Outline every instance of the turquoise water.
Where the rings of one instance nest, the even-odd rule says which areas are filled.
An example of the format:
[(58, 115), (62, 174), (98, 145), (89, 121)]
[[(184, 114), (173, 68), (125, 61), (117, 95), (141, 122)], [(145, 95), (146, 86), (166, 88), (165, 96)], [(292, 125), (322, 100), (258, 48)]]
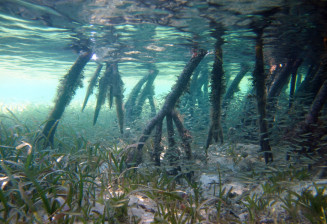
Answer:
[[(326, 199), (327, 111), (327, 0), (321, 0), (100, 0), (0, 0), (0, 223), (188, 223), (326, 223), (327, 209)], [(81, 111), (90, 82), (99, 64), (103, 66), (84, 111)], [(70, 68), (82, 68), (82, 73)], [(82, 62), (90, 57), (85, 66)]]
[[(222, 51), (223, 68), (227, 88), (240, 70), (240, 63), (249, 63), (250, 70), (240, 82), (237, 101), (230, 101), (240, 106), (244, 101), (244, 96), (252, 96), (252, 74), (255, 64), (255, 30), (263, 25), (264, 67), (268, 79), (273, 76), (274, 69), (286, 65), (288, 60), (295, 58), (302, 58), (303, 62), (298, 70), (303, 80), (312, 61), (318, 62), (323, 50), (322, 35), (325, 26), (323, 0), (311, 4), (304, 1), (244, 1), (240, 0), (220, 1), (96, 1), (77, 2), (66, 0), (62, 1), (22, 0), (1, 0), (0, 11), (0, 62), (0, 102), (2, 106), (9, 105), (40, 104), (52, 106), (62, 78), (74, 63), (80, 50), (87, 45), (92, 49), (93, 57), (84, 69), (83, 89), (79, 87), (70, 105), (81, 105), (84, 99), (88, 83), (94, 72), (98, 63), (118, 61), (119, 72), (124, 83), (124, 99), (127, 100), (132, 89), (141, 78), (148, 74), (147, 65), (153, 65), (160, 71), (154, 82), (154, 95), (159, 110), (160, 103), (168, 93), (196, 49), (204, 49), (209, 52), (202, 61), (201, 73), (210, 74), (213, 64), (215, 39), (212, 34), (215, 29), (221, 31), (223, 40)], [(91, 96), (88, 106), (94, 109), (96, 102), (96, 92)], [(288, 82), (282, 93), (287, 95), (290, 87)], [(229, 114), (232, 117), (240, 115)]]
[[(75, 109), (82, 105), (90, 79), (93, 75), (98, 63), (117, 62), (123, 84), (124, 104), (127, 100), (131, 91), (138, 81), (149, 73), (148, 65), (153, 65), (159, 72), (153, 84), (154, 100), (158, 111), (187, 62), (198, 49), (204, 49), (208, 51), (198, 69), (201, 75), (207, 75), (207, 84), (201, 91), (207, 88), (210, 94), (210, 76), (213, 64), (216, 40), (213, 34), (215, 30), (220, 32), (224, 42), (222, 46), (222, 56), (225, 86), (227, 90), (235, 77), (240, 72), (242, 63), (247, 63), (251, 67), (240, 82), (233, 99), (227, 102), (233, 107), (225, 108), (223, 112), (224, 133), (228, 134), (228, 130), (242, 126), (248, 128), (243, 124), (247, 101), (256, 97), (253, 88), (253, 72), (255, 65), (255, 47), (256, 29), (263, 27), (263, 43), (264, 69), (267, 76), (266, 92), (273, 82), (274, 72), (284, 68), (290, 59), (301, 58), (303, 62), (298, 69), (298, 79), (304, 80), (309, 66), (319, 62), (319, 58), (323, 51), (323, 31), (325, 26), (323, 5), (325, 1), (318, 1), (312, 4), (304, 1), (289, 2), (277, 1), (160, 1), (94, 1), (78, 2), (66, 0), (62, 1), (22, 0), (1, 0), (0, 5), (0, 62), (0, 103), (3, 112), (7, 108), (24, 108), (28, 105), (44, 105), (50, 109), (55, 105), (57, 91), (60, 87), (60, 81), (69, 70), (85, 46), (91, 49), (93, 56), (84, 69), (83, 88), (78, 88), (69, 105)], [(279, 94), (280, 98), (277, 113), (283, 114), (287, 109), (286, 105), (289, 100), (290, 82), (287, 82)], [(185, 104), (189, 92), (196, 91), (189, 88), (176, 106), (183, 112), (189, 110)], [(94, 111), (97, 99), (98, 89), (90, 97), (87, 107)], [(206, 112), (197, 116), (210, 117), (209, 96), (201, 101), (207, 103)], [(189, 120), (188, 112), (184, 115), (189, 129), (195, 128)], [(192, 107), (201, 110), (200, 101)], [(257, 117), (257, 112), (253, 109), (250, 116)], [(306, 105), (306, 111), (310, 105)]]

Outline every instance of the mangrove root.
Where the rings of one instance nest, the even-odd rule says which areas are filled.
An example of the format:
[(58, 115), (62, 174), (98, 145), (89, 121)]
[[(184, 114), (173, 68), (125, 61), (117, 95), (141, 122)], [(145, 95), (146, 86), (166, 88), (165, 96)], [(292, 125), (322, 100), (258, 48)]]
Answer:
[(42, 131), (38, 137), (37, 136), (36, 142), (40, 142), (40, 140), (45, 139), (44, 146), (53, 145), (54, 137), (56, 129), (58, 125), (59, 121), (63, 114), (66, 107), (70, 102), (75, 94), (77, 88), (81, 86), (83, 77), (82, 72), (85, 66), (91, 58), (92, 54), (91, 50), (86, 52), (81, 52), (74, 64), (69, 71), (64, 77), (61, 81), (57, 92), (57, 96), (53, 110), (51, 111), (48, 119)]
[(102, 77), (100, 78), (99, 83), (98, 93), (96, 105), (93, 122), (93, 125), (95, 125), (97, 121), (98, 116), (102, 106), (105, 102), (105, 98), (109, 88), (110, 78), (110, 77), (112, 74), (112, 67), (107, 63), (106, 65), (106, 69)]
[(123, 83), (120, 75), (118, 69), (118, 63), (112, 63), (112, 64), (106, 63), (106, 70), (103, 76), (99, 81), (99, 90), (97, 100), (96, 107), (94, 115), (93, 125), (95, 125), (102, 105), (104, 104), (106, 95), (108, 98), (109, 104), (109, 108), (111, 108), (114, 100), (116, 105), (117, 116), (120, 133), (123, 134), (124, 117), (123, 100)]
[(179, 160), (180, 156), (180, 152), (176, 146), (175, 147), (176, 143), (174, 139), (174, 134), (173, 121), (171, 113), (168, 113), (166, 117), (167, 128), (168, 144), (168, 149), (166, 153), (165, 152), (165, 157), (169, 162), (170, 167), (173, 167), (167, 172), (172, 175), (177, 175), (178, 171), (182, 170), (181, 169), (181, 167), (178, 167), (177, 161)]
[(154, 153), (153, 153), (155, 164), (156, 166), (160, 166), (160, 157), (162, 150), (163, 152), (163, 147), (161, 146), (162, 130), (162, 122), (156, 125), (156, 128), (154, 140)]
[(191, 134), (189, 132), (184, 126), (180, 118), (180, 117), (176, 111), (173, 111), (171, 114), (176, 127), (179, 134), (182, 140), (182, 147), (185, 151), (186, 155), (186, 157), (188, 160), (192, 160), (193, 158), (191, 148), (191, 144), (190, 144), (192, 140)]
[(306, 125), (311, 125), (317, 123), (318, 119), (318, 115), (327, 99), (327, 80), (325, 80), (319, 91), (312, 104), (309, 112), (306, 117), (305, 121)]
[(215, 49), (215, 54), (213, 67), (211, 77), (211, 93), (210, 97), (211, 105), (211, 122), (205, 148), (207, 150), (212, 142), (213, 138), (217, 143), (220, 138), (221, 145), (223, 142), (223, 134), (221, 124), (221, 104), (222, 96), (225, 90), (225, 84), (223, 67), (222, 54), (222, 45), (224, 42), (221, 37), (223, 34), (223, 29), (217, 29), (214, 36), (216, 38)]
[(297, 79), (297, 71), (293, 71), (291, 77), (290, 86), (289, 101), (289, 109), (291, 108), (293, 103), (295, 90), (295, 87)]
[(135, 117), (138, 118), (140, 115), (142, 111), (143, 106), (146, 99), (150, 97), (151, 98), (153, 99), (154, 92), (153, 88), (153, 83), (159, 72), (157, 69), (151, 69), (149, 73), (148, 79), (137, 101), (135, 113)]
[(110, 83), (111, 86), (110, 91), (110, 97), (111, 101), (109, 102), (112, 102), (112, 98), (115, 97), (115, 101), (117, 116), (120, 133), (123, 134), (124, 122), (124, 118), (123, 95), (123, 82), (120, 75), (118, 68), (118, 64), (116, 63), (115, 63), (111, 66), (113, 66), (113, 72), (112, 79)]
[[(143, 77), (135, 86), (131, 92), (127, 101), (125, 105), (126, 113), (126, 122), (130, 123), (131, 122), (132, 122), (141, 115), (144, 103), (147, 98), (148, 98), (151, 109), (151, 114), (154, 116), (156, 112), (153, 96), (154, 96), (154, 88), (153, 83), (159, 72), (153, 65), (150, 65), (149, 73), (148, 75)], [(142, 86), (144, 86), (143, 88), (142, 90)]]
[(156, 115), (156, 116), (151, 119), (145, 127), (142, 135), (139, 139), (136, 150), (133, 157), (134, 162), (138, 165), (142, 162), (142, 149), (145, 143), (150, 136), (151, 133), (155, 126), (161, 124), (165, 116), (172, 112), (178, 100), (183, 93), (186, 89), (189, 82), (192, 74), (195, 69), (207, 53), (205, 50), (199, 50), (199, 52), (193, 56), (185, 67), (181, 74), (178, 78), (176, 84), (172, 88), (171, 92), (167, 96), (163, 106), (160, 111)]
[(256, 54), (255, 69), (253, 73), (253, 78), (254, 86), (256, 91), (257, 107), (259, 116), (260, 144), (261, 150), (264, 154), (266, 164), (273, 161), (273, 157), (271, 151), (270, 142), (269, 144), (268, 124), (266, 118), (266, 87), (265, 83), (266, 79), (266, 75), (264, 71), (263, 48), (263, 38), (262, 40), (263, 29), (257, 29), (256, 32), (257, 35), (256, 40)]
[(98, 64), (97, 68), (94, 74), (91, 79), (90, 78), (89, 84), (85, 98), (83, 103), (82, 110), (82, 112), (85, 108), (87, 103), (90, 96), (91, 94), (92, 96), (93, 90), (98, 80), (101, 70), (103, 66), (102, 64)]
[(141, 91), (142, 86), (145, 84), (148, 79), (149, 73), (146, 77), (145, 75), (142, 79), (141, 78), (138, 82), (134, 87), (129, 95), (129, 97), (127, 100), (125, 104), (125, 109), (126, 121), (129, 122), (134, 115), (135, 103), (140, 91)]
[(267, 97), (268, 105), (267, 104), (267, 109), (269, 112), (267, 118), (268, 121), (270, 121), (270, 125), (268, 126), (272, 127), (273, 125), (274, 118), (278, 101), (278, 96), (281, 94), (282, 90), (286, 85), (289, 81), (291, 74), (296, 74), (298, 68), (301, 64), (302, 63), (302, 59), (290, 59), (286, 64), (279, 72), (276, 76), (269, 89)]
[(241, 63), (241, 69), (239, 73), (236, 76), (230, 85), (224, 97), (223, 104), (223, 106), (221, 107), (225, 108), (230, 100), (233, 99), (234, 94), (239, 91), (239, 84), (245, 75), (250, 69), (250, 65), (247, 63)]

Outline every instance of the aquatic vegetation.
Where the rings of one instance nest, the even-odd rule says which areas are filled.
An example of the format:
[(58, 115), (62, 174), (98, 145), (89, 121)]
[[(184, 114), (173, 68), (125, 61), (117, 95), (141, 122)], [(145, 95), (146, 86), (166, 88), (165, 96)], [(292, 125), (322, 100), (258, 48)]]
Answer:
[[(46, 220), (59, 222), (76, 221), (104, 220), (104, 213), (100, 211), (95, 212), (94, 207), (98, 203), (98, 198), (99, 191), (106, 194), (108, 187), (105, 183), (108, 183), (106, 175), (101, 174), (101, 168), (106, 162), (101, 155), (101, 148), (97, 145), (87, 145), (85, 149), (78, 148), (78, 145), (84, 145), (76, 141), (78, 151), (67, 149), (36, 151), (31, 144), (24, 142), (10, 151), (10, 154), (6, 154), (6, 149), (3, 144), (1, 147), (1, 161), (2, 173), (0, 199), (4, 207), (3, 215), (5, 223), (17, 222), (23, 220), (30, 222), (44, 223)], [(124, 216), (125, 212), (119, 204), (127, 202), (123, 195), (112, 195), (109, 200), (109, 204), (116, 211), (110, 210), (110, 214), (117, 219)], [(114, 157), (110, 157), (110, 163), (118, 163)]]
[(313, 223), (326, 223), (326, 218), (327, 212), (326, 214), (327, 204), (327, 197), (325, 193), (326, 188), (324, 187), (319, 187), (316, 185), (314, 185), (314, 191), (309, 189), (305, 189), (299, 194), (298, 194), (294, 192), (290, 192), (293, 194), (297, 197), (297, 202), (301, 208), (304, 212), (304, 216)]
[[(283, 170), (270, 169), (254, 176), (264, 178), (266, 182), (259, 178), (258, 186), (262, 186), (262, 193), (256, 192), (235, 197), (233, 187), (227, 189), (223, 184), (225, 171), (217, 169), (218, 183), (214, 184), (212, 195), (204, 197), (204, 191), (201, 184), (194, 175), (190, 178), (187, 174), (179, 171), (174, 175), (170, 175), (165, 171), (165, 167), (155, 168), (151, 166), (127, 168), (127, 160), (128, 152), (125, 148), (127, 143), (122, 144), (112, 143), (104, 144), (100, 142), (92, 143), (70, 131), (70, 139), (57, 139), (60, 143), (56, 149), (37, 150), (31, 143), (35, 135), (28, 133), (33, 129), (29, 126), (28, 129), (17, 129), (21, 136), (25, 136), (25, 142), (11, 134), (1, 140), (0, 152), (1, 158), (1, 172), (0, 205), (1, 221), (5, 223), (13, 223), (21, 221), (41, 223), (48, 222), (90, 222), (135, 223), (142, 218), (130, 214), (131, 204), (131, 196), (147, 198), (153, 202), (155, 206), (150, 205), (139, 202), (135, 206), (144, 207), (143, 212), (153, 214), (153, 223), (196, 223), (206, 221), (221, 223), (241, 222), (233, 206), (241, 204), (248, 215), (246, 220), (254, 223), (261, 220), (264, 214), (270, 214), (271, 207), (276, 205), (279, 200), (294, 220), (303, 220), (303, 216), (298, 217), (298, 212), (304, 212), (305, 216), (314, 223), (318, 214), (323, 217), (319, 206), (325, 209), (324, 189), (316, 186), (316, 195), (308, 189), (299, 194), (288, 189), (287, 184), (311, 178), (306, 169), (297, 169), (293, 167)], [(21, 124), (25, 122), (12, 112)], [(7, 124), (3, 124), (3, 128), (7, 131)], [(234, 153), (237, 154), (237, 148), (233, 147)], [(62, 136), (59, 128), (58, 137)], [(12, 123), (17, 121), (8, 118)], [(232, 159), (233, 154), (227, 153)]]
[(326, 188), (324, 187), (318, 187), (315, 183), (314, 188), (310, 187), (303, 189), (301, 193), (296, 192), (289, 189), (285, 198), (280, 199), (283, 203), (283, 207), (294, 220), (299, 220), (298, 214), (301, 212), (311, 223), (326, 223), (326, 196), (325, 192)]
[(253, 194), (252, 196), (246, 196), (244, 200), (245, 200), (244, 204), (247, 208), (249, 212), (249, 217), (250, 223), (257, 223), (259, 220), (259, 215), (264, 212), (269, 204), (269, 203), (270, 202), (263, 198), (258, 196), (257, 194)]

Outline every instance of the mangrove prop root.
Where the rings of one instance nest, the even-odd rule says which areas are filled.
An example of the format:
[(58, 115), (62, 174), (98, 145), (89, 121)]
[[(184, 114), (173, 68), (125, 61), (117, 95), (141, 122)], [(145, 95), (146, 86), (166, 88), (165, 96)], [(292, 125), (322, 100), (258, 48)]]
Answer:
[(180, 157), (180, 152), (176, 146), (176, 143), (174, 138), (175, 132), (174, 133), (173, 119), (171, 113), (168, 113), (166, 117), (167, 127), (168, 145), (168, 149), (166, 153), (165, 152), (165, 157), (169, 162), (171, 169), (167, 170), (170, 175), (177, 175), (179, 170), (180, 171), (181, 171), (181, 167), (178, 165), (178, 161)]
[(168, 143), (168, 147), (170, 148), (174, 147), (176, 143), (175, 144), (174, 135), (173, 122), (171, 113), (168, 113), (166, 116), (167, 129)]
[(160, 156), (163, 149), (161, 145), (162, 131), (162, 122), (158, 124), (157, 123), (156, 128), (154, 140), (154, 151), (153, 155), (154, 157), (154, 161), (156, 166), (160, 166)]
[(115, 63), (113, 65), (113, 71), (111, 87), (112, 87), (111, 92), (110, 90), (111, 94), (115, 97), (116, 108), (117, 116), (120, 132), (122, 135), (123, 133), (124, 121), (124, 117), (123, 98), (123, 83), (118, 69), (118, 65), (119, 64)]
[(297, 79), (297, 70), (293, 72), (292, 72), (290, 84), (290, 88), (289, 101), (289, 109), (291, 108), (293, 103), (295, 90), (295, 87)]
[(102, 64), (98, 64), (97, 68), (94, 74), (91, 79), (90, 78), (89, 84), (85, 98), (83, 103), (82, 110), (82, 112), (85, 108), (87, 103), (90, 96), (91, 94), (92, 96), (93, 90), (98, 80), (101, 70), (103, 66)]
[(179, 134), (182, 140), (182, 146), (185, 151), (186, 155), (186, 157), (188, 160), (192, 160), (193, 156), (192, 155), (191, 144), (192, 138), (189, 132), (184, 126), (179, 116), (176, 111), (173, 111), (171, 114), (176, 127)]
[(302, 73), (297, 73), (296, 76), (297, 76), (296, 81), (294, 93), (293, 95), (294, 95), (293, 97), (295, 97), (296, 90), (297, 91), (301, 84), (302, 80)]
[(303, 108), (309, 108), (314, 100), (314, 99), (323, 83), (327, 78), (327, 52), (324, 52), (321, 57), (320, 63), (317, 63), (310, 66), (304, 80), (296, 90), (295, 94), (294, 95), (294, 99), (293, 108), (300, 108), (302, 107), (302, 113), (300, 113), (299, 117), (303, 118), (305, 115), (307, 111)]
[[(208, 79), (208, 74), (209, 72), (205, 69), (206, 70), (202, 70), (201, 73), (200, 77), (198, 79), (198, 84), (197, 89), (198, 91), (196, 97), (198, 104), (202, 111), (206, 113), (208, 110), (208, 104), (209, 100), (208, 87), (209, 80)], [(205, 119), (207, 119), (206, 117)]]
[(108, 90), (108, 101), (109, 109), (111, 109), (114, 101), (113, 86), (111, 85), (109, 85)]
[(297, 79), (296, 88), (292, 101), (292, 107), (288, 109), (287, 113), (291, 112), (292, 111), (301, 111), (298, 115), (297, 122), (298, 122), (304, 118), (307, 111), (303, 108), (309, 108), (313, 100), (314, 95), (312, 98), (313, 93), (311, 90), (311, 84), (313, 79), (319, 68), (318, 63), (314, 63), (310, 65), (303, 81), (301, 82), (302, 76), (301, 78), (301, 73), (299, 73)]
[(173, 121), (171, 113), (168, 113), (166, 117), (167, 128), (168, 144), (168, 149), (166, 153), (165, 154), (165, 159), (166, 157), (169, 162), (169, 166), (170, 164), (171, 168), (172, 169), (168, 170), (169, 174), (173, 175), (177, 175), (178, 171), (182, 170), (181, 169), (179, 165), (178, 167), (178, 161), (180, 157), (180, 152), (176, 146), (176, 143), (174, 139), (174, 134)]
[[(142, 135), (139, 139), (137, 147), (138, 152), (136, 153), (141, 154), (141, 151), (145, 143), (149, 137), (153, 129), (157, 124), (162, 122), (165, 116), (173, 110), (178, 100), (187, 87), (189, 81), (192, 74), (194, 70), (207, 53), (205, 50), (199, 50), (198, 54), (193, 56), (185, 67), (181, 74), (178, 78), (175, 85), (173, 86), (171, 92), (167, 96), (163, 106), (156, 116), (151, 119), (145, 127)], [(141, 159), (141, 156), (136, 156), (136, 158)], [(134, 161), (138, 164), (142, 161)]]
[(294, 100), (298, 101), (302, 101), (301, 99), (309, 93), (310, 93), (311, 85), (313, 79), (315, 75), (318, 71), (319, 67), (319, 65), (315, 64), (313, 64), (309, 66), (307, 73), (303, 82), (301, 83), (300, 84), (296, 90), (294, 97)]
[(154, 94), (153, 95), (149, 95), (148, 98), (149, 103), (151, 110), (151, 117), (155, 116), (156, 112), (156, 108), (153, 96)]
[(138, 82), (133, 88), (125, 104), (125, 107), (126, 121), (129, 122), (134, 114), (135, 104), (136, 100), (143, 85), (145, 84), (148, 79), (148, 76), (151, 74), (148, 74), (138, 81)]
[(210, 98), (211, 104), (211, 123), (205, 147), (207, 150), (212, 141), (212, 137), (217, 143), (220, 138), (221, 145), (223, 142), (223, 137), (221, 123), (221, 104), (222, 96), (225, 90), (223, 65), (222, 56), (222, 49), (223, 39), (218, 35), (215, 47), (215, 54), (213, 67), (211, 77), (211, 94)]
[(98, 116), (102, 106), (105, 102), (105, 98), (109, 87), (110, 77), (111, 75), (112, 77), (113, 70), (112, 72), (112, 67), (111, 65), (107, 63), (106, 66), (106, 70), (103, 75), (100, 79), (99, 82), (99, 86), (97, 100), (96, 105), (93, 122), (93, 125), (95, 125), (97, 121)]
[(327, 80), (325, 80), (319, 91), (314, 100), (314, 102), (313, 102), (309, 112), (306, 117), (305, 122), (306, 125), (311, 125), (317, 123), (318, 119), (318, 115), (327, 99)]
[(233, 97), (236, 92), (239, 91), (239, 84), (245, 75), (250, 69), (250, 65), (247, 63), (241, 63), (241, 68), (239, 72), (234, 79), (228, 89), (224, 97), (223, 103), (223, 107), (226, 107), (228, 103)]
[(116, 96), (115, 98), (116, 108), (117, 116), (120, 132), (122, 135), (123, 133), (124, 121), (124, 117), (123, 102), (123, 98), (120, 94), (120, 96)]
[(268, 113), (267, 115), (267, 119), (269, 122), (269, 127), (273, 126), (274, 119), (277, 107), (278, 99), (278, 97), (281, 93), (284, 87), (288, 84), (291, 74), (296, 72), (298, 68), (301, 64), (302, 63), (302, 59), (290, 59), (282, 69), (280, 70), (271, 86), (269, 89), (267, 97), (268, 104), (267, 105), (267, 109)]
[(140, 116), (145, 101), (148, 97), (149, 96), (153, 95), (153, 83), (159, 72), (157, 69), (151, 69), (149, 74), (148, 79), (137, 101), (137, 103), (135, 111), (135, 116), (136, 118)]
[(264, 71), (263, 48), (263, 42), (262, 38), (263, 28), (256, 31), (257, 36), (256, 39), (256, 48), (255, 46), (256, 54), (255, 69), (253, 73), (253, 80), (256, 92), (257, 106), (259, 117), (260, 142), (261, 151), (265, 153), (264, 154), (266, 164), (274, 160), (271, 151), (270, 142), (269, 144), (268, 124), (266, 118), (266, 84), (265, 86), (266, 76)]
[(194, 115), (194, 111), (195, 103), (196, 98), (195, 98), (198, 93), (198, 87), (197, 89), (198, 81), (198, 77), (200, 73), (200, 71), (199, 66), (194, 72), (194, 73), (190, 82), (189, 94), (187, 98), (184, 100), (186, 100), (185, 104), (189, 112), (191, 119), (192, 119)]
[(296, 60), (290, 59), (282, 69), (269, 89), (268, 96), (268, 100), (274, 99), (275, 98), (279, 96), (283, 88), (288, 82), (289, 78), (292, 73), (296, 73), (297, 70), (300, 65), (301, 65), (302, 61), (301, 59), (294, 59)]
[(324, 82), (327, 78), (327, 50), (325, 50), (321, 57), (319, 68), (315, 75), (310, 83), (310, 92), (313, 93), (310, 102), (311, 103), (318, 92), (320, 88)]
[(72, 99), (78, 87), (82, 86), (82, 72), (85, 66), (91, 58), (93, 52), (90, 51), (86, 52), (82, 52), (77, 59), (74, 64), (69, 71), (64, 77), (61, 81), (58, 89), (57, 96), (54, 108), (50, 113), (49, 117), (43, 129), (41, 134), (36, 141), (38, 142), (42, 139), (46, 138), (45, 146), (52, 145), (53, 143), (55, 133), (59, 120), (62, 116), (66, 107)]
[[(327, 100), (327, 80), (325, 80), (314, 100), (312, 104), (308, 113), (306, 114), (304, 122), (299, 122), (298, 124), (292, 132), (290, 132), (288, 138), (291, 144), (294, 149), (293, 151), (297, 151), (304, 154), (310, 158), (314, 151), (318, 152), (320, 147), (318, 148), (319, 140), (326, 132), (319, 130), (319, 125), (317, 125), (318, 121), (319, 114)], [(297, 145), (301, 147), (301, 150), (299, 151), (294, 148), (294, 145)], [(289, 160), (291, 155), (288, 152), (287, 156), (287, 160)]]

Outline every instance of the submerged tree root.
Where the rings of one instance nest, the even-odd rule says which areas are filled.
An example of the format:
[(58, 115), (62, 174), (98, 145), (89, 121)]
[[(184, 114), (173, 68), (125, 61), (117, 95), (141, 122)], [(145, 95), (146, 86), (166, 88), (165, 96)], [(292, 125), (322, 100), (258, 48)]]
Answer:
[(120, 75), (118, 69), (118, 63), (113, 63), (111, 64), (107, 63), (105, 72), (103, 76), (99, 81), (99, 89), (94, 117), (93, 121), (93, 125), (95, 125), (97, 121), (98, 116), (102, 106), (105, 102), (106, 96), (108, 97), (109, 107), (111, 108), (115, 97), (115, 100), (118, 123), (119, 125), (120, 133), (123, 134), (124, 119), (123, 98), (123, 83)]
[[(151, 132), (157, 125), (162, 126), (163, 119), (168, 115), (172, 115), (174, 120), (174, 115), (171, 114), (178, 100), (182, 94), (186, 89), (189, 82), (192, 74), (195, 69), (207, 53), (205, 50), (200, 50), (197, 54), (193, 56), (185, 67), (182, 73), (178, 78), (177, 82), (173, 87), (171, 91), (167, 96), (163, 106), (161, 110), (156, 114), (156, 116), (151, 119), (145, 127), (142, 135), (139, 139), (137, 146), (134, 152), (129, 155), (128, 161), (134, 163), (136, 166), (142, 162), (142, 149), (144, 145), (150, 136)], [(158, 128), (158, 134), (160, 128)]]
[(82, 112), (85, 108), (87, 104), (88, 100), (90, 96), (91, 95), (92, 95), (94, 87), (95, 87), (99, 77), (101, 71), (103, 66), (102, 64), (98, 64), (97, 68), (94, 74), (91, 79), (90, 78), (89, 84), (85, 98), (83, 103), (82, 110)]
[(223, 141), (223, 134), (221, 124), (222, 96), (225, 90), (225, 84), (223, 66), (222, 53), (222, 49), (223, 41), (222, 36), (224, 32), (222, 27), (218, 27), (213, 35), (216, 39), (215, 50), (215, 56), (214, 61), (211, 78), (211, 93), (210, 97), (211, 105), (211, 122), (205, 148), (206, 152), (212, 142), (213, 138), (217, 143), (219, 139), (222, 145)]
[(253, 73), (253, 80), (256, 92), (257, 103), (259, 118), (260, 142), (261, 151), (264, 152), (265, 162), (268, 163), (273, 161), (273, 156), (271, 152), (271, 147), (269, 141), (268, 127), (268, 123), (266, 119), (266, 99), (267, 97), (265, 80), (266, 82), (266, 76), (264, 71), (263, 48), (263, 41), (262, 36), (263, 32), (263, 28), (255, 30), (256, 36), (257, 34), (256, 41), (256, 54), (255, 69)]
[(61, 81), (61, 85), (58, 89), (57, 93), (57, 97), (54, 108), (51, 112), (47, 121), (42, 131), (36, 139), (36, 143), (39, 143), (40, 141), (45, 139), (44, 146), (53, 145), (54, 137), (56, 129), (58, 125), (59, 121), (63, 114), (66, 108), (72, 99), (78, 87), (82, 86), (82, 81), (83, 77), (82, 72), (85, 66), (91, 58), (92, 54), (91, 50), (86, 52), (82, 52), (77, 59), (74, 64), (69, 71), (64, 77)]
[(153, 83), (159, 72), (155, 67), (154, 65), (149, 65), (149, 74), (143, 77), (133, 88), (125, 105), (126, 113), (126, 121), (127, 123), (131, 123), (133, 122), (141, 115), (144, 104), (146, 99), (148, 99), (150, 107), (151, 107), (151, 112), (152, 116), (154, 116), (156, 112), (156, 110), (153, 97), (154, 95), (154, 88)]

